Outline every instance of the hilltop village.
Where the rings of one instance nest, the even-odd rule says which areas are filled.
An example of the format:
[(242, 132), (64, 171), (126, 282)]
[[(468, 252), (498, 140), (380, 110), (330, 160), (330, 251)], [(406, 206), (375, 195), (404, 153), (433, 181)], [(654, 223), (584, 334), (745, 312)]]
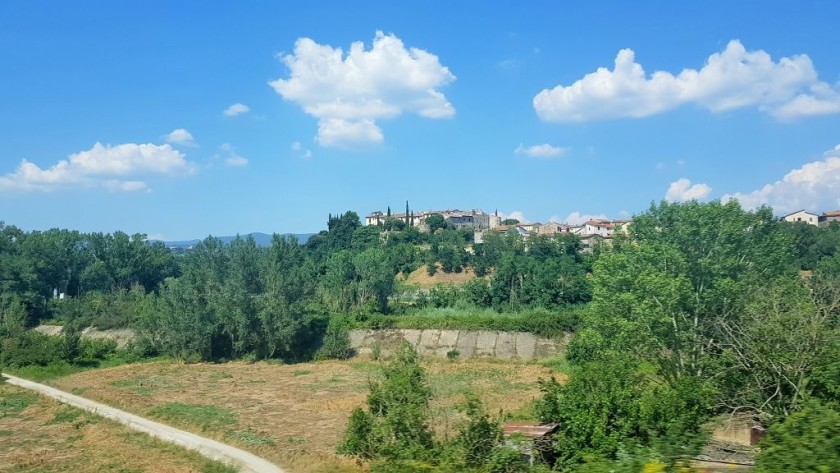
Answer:
[[(455, 209), (447, 210), (428, 210), (415, 213), (411, 211), (400, 213), (391, 213), (390, 209), (385, 212), (378, 210), (367, 215), (364, 220), (365, 225), (384, 225), (388, 219), (398, 220), (423, 232), (427, 232), (431, 229), (426, 219), (433, 216), (440, 216), (447, 225), (457, 229), (471, 227), (474, 231), (474, 243), (482, 243), (486, 232), (507, 233), (514, 233), (523, 238), (538, 235), (551, 237), (561, 234), (574, 234), (580, 238), (583, 252), (589, 254), (597, 243), (610, 244), (614, 235), (618, 233), (626, 235), (633, 220), (628, 219), (619, 219), (615, 220), (592, 218), (578, 224), (560, 223), (552, 221), (545, 223), (536, 222), (530, 223), (505, 221), (496, 211), (491, 215), (480, 209), (464, 210)], [(840, 221), (840, 210), (828, 211), (818, 214), (802, 210), (780, 216), (781, 220), (793, 223), (800, 222), (824, 228), (834, 221)]]
[(618, 232), (626, 234), (632, 221), (626, 220), (590, 219), (580, 224), (561, 223), (550, 221), (546, 223), (528, 223), (506, 220), (499, 216), (497, 211), (491, 215), (480, 209), (464, 210), (429, 210), (420, 212), (394, 213), (375, 211), (366, 216), (364, 220), (365, 225), (384, 225), (388, 219), (398, 220), (423, 232), (429, 232), (430, 226), (426, 220), (433, 216), (440, 216), (447, 225), (456, 228), (472, 228), (474, 232), (474, 243), (482, 243), (486, 232), (513, 233), (525, 238), (535, 235), (539, 235), (551, 237), (560, 234), (574, 234), (580, 237), (583, 252), (591, 252), (596, 243), (603, 242), (609, 244), (614, 234)]

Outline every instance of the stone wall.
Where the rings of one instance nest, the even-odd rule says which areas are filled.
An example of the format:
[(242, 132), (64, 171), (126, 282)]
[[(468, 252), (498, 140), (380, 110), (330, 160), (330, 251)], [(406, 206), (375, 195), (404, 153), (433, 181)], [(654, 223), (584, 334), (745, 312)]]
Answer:
[(506, 360), (532, 360), (560, 355), (564, 353), (572, 335), (568, 334), (560, 339), (550, 339), (523, 332), (449, 330), (433, 329), (389, 329), (385, 330), (352, 330), (350, 334), (351, 347), (355, 350), (357, 355), (371, 355), (374, 346), (378, 346), (384, 356), (392, 354), (401, 341), (408, 341), (421, 355), (445, 357), (452, 350), (459, 352), (458, 358), (478, 358), (482, 357)]

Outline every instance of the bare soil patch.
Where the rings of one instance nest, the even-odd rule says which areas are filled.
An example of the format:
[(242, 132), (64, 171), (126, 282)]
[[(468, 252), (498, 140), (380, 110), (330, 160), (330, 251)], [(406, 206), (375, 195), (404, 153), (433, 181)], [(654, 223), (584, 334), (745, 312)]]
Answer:
[(153, 439), (143, 434), (132, 431), (116, 423), (37, 395), (21, 388), (5, 384), (0, 386), (0, 472), (24, 472), (37, 471), (85, 473), (104, 472), (227, 472), (231, 470), (217, 463), (211, 462), (197, 454)]
[[(312, 473), (365, 471), (354, 461), (335, 454), (351, 410), (364, 403), (371, 381), (379, 378), (380, 363), (361, 358), (347, 361), (328, 361), (291, 365), (265, 363), (185, 364), (173, 362), (158, 362), (123, 366), (75, 374), (51, 382), (56, 387), (144, 416), (243, 448), (276, 463), (293, 472)], [(490, 412), (504, 411), (527, 417), (532, 401), (539, 395), (536, 380), (552, 375), (548, 368), (533, 364), (479, 360), (448, 361), (431, 359), (424, 362), (436, 398), (430, 410), (439, 431), (453, 430), (458, 418), (457, 407), (466, 392), (474, 392), (484, 401)]]

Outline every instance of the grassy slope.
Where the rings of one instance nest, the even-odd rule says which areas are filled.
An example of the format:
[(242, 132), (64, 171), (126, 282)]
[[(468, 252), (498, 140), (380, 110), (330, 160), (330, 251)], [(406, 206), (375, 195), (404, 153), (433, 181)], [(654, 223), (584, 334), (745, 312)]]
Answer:
[(209, 461), (197, 454), (153, 439), (144, 434), (134, 432), (116, 423), (42, 397), (18, 387), (2, 384), (0, 388), (0, 472), (71, 472), (75, 473), (100, 472), (186, 472), (231, 473), (235, 470), (216, 462)]
[(417, 269), (410, 273), (404, 279), (405, 285), (424, 289), (430, 289), (440, 284), (458, 286), (462, 285), (476, 278), (472, 268), (467, 268), (463, 271), (459, 273), (445, 273), (440, 270), (440, 264), (438, 264), (438, 271), (433, 275), (428, 275), (427, 265), (422, 265)]
[[(358, 359), (346, 361), (329, 361), (292, 365), (234, 362), (223, 364), (187, 364), (161, 362), (132, 365), (80, 373), (54, 380), (51, 384), (78, 394), (249, 450), (296, 472), (351, 472), (364, 471), (354, 461), (337, 456), (334, 451), (343, 434), (350, 411), (364, 402), (371, 381), (380, 374), (378, 362)], [(506, 411), (516, 418), (529, 418), (532, 401), (538, 396), (536, 379), (551, 375), (551, 370), (541, 365), (470, 360), (451, 362), (444, 360), (426, 360), (425, 364), (435, 396), (431, 412), (434, 426), (441, 432), (453, 430), (459, 417), (456, 407), (468, 390), (474, 392), (485, 401), (490, 412)]]

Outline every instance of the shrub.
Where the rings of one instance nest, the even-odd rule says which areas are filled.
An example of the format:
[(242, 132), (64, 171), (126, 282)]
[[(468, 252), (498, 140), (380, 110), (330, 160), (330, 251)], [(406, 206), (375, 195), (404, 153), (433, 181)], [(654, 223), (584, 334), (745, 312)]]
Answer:
[(340, 452), (367, 458), (382, 458), (390, 460), (421, 460), (433, 458), (435, 447), (431, 430), (428, 424), (428, 408), (431, 392), (425, 378), (425, 372), (418, 362), (418, 356), (413, 347), (406, 342), (398, 347), (394, 360), (383, 368), (383, 379), (380, 383), (372, 384), (370, 393), (367, 399), (368, 412), (358, 409), (353, 412), (344, 441), (341, 446)]
[(807, 405), (800, 411), (792, 414), (783, 421), (770, 427), (760, 453), (756, 460), (756, 473), (776, 473), (835, 472), (840, 471), (840, 412), (815, 401)]
[(28, 330), (15, 337), (11, 337), (0, 340), (0, 364), (16, 368), (33, 365), (44, 366), (63, 360), (65, 350), (63, 337), (53, 337)]
[(494, 450), (488, 459), (485, 470), (489, 473), (527, 473), (530, 469), (528, 464), (523, 457), (519, 450), (506, 446)]
[(561, 385), (554, 379), (539, 382), (543, 395), (534, 408), (543, 422), (560, 422), (561, 426), (555, 440), (555, 447), (561, 466), (568, 468), (584, 462), (616, 460), (621, 452), (643, 449), (665, 462), (674, 463), (677, 458), (696, 453), (703, 440), (698, 433), (700, 424), (706, 420), (711, 402), (711, 393), (706, 384), (688, 377), (674, 381), (671, 385), (659, 383), (642, 374), (634, 363), (625, 360), (610, 359), (584, 364), (573, 373), (567, 384)]
[(479, 467), (485, 464), (491, 456), (493, 452), (500, 444), (503, 438), (501, 424), (497, 419), (491, 419), (484, 409), (479, 399), (473, 396), (468, 396), (463, 409), (467, 417), (466, 421), (459, 429), (455, 442), (460, 448), (463, 453), (463, 463), (470, 467)]
[(349, 337), (350, 327), (350, 322), (345, 316), (332, 316), (329, 321), (322, 345), (316, 353), (315, 359), (346, 359), (353, 355)]

